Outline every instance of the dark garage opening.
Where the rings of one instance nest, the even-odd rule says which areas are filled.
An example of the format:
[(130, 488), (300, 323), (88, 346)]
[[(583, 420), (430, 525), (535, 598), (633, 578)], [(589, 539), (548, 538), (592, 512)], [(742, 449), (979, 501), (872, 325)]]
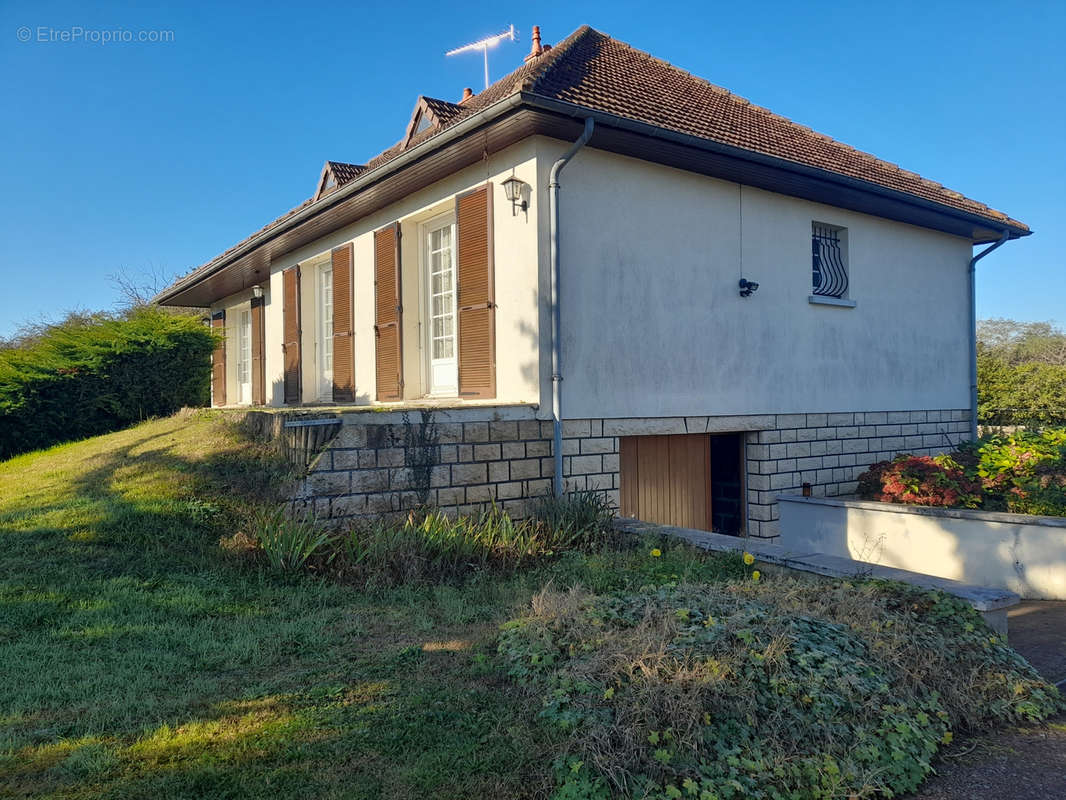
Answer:
[(741, 434), (725, 434), (711, 436), (711, 516), (712, 530), (717, 533), (740, 535), (744, 529), (743, 480), (742, 458), (743, 438)]

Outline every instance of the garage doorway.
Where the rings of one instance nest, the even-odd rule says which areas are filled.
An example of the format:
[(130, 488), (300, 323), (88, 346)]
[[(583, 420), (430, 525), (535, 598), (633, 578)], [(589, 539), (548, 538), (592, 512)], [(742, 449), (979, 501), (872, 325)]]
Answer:
[(738, 434), (710, 435), (706, 433), (620, 437), (620, 511), (622, 515), (653, 523), (740, 535), (744, 528), (742, 436)]

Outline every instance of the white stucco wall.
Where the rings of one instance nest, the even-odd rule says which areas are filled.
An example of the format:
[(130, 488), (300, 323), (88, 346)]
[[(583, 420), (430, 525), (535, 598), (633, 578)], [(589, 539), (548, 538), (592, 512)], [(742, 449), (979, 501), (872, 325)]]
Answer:
[[(562, 176), (561, 278), (564, 417), (634, 417), (959, 408), (968, 406), (967, 267), (972, 247), (967, 239), (771, 193), (587, 148), (569, 164)], [(848, 228), (850, 289), (855, 309), (810, 304), (812, 220)], [(566, 144), (540, 139), (541, 184)], [(743, 276), (761, 284), (755, 296), (741, 299), (736, 282)], [(546, 269), (547, 197), (542, 192), (544, 257)]]
[[(539, 205), (534, 201), (527, 212), (514, 215), (500, 183), (512, 174), (535, 187), (537, 179), (536, 140), (528, 139), (313, 243), (272, 261), (265, 310), (265, 371), (269, 404), (283, 406), (282, 305), (282, 270), (300, 263), (302, 270), (302, 326), (303, 402), (310, 403), (320, 400), (317, 381), (317, 295), (313, 265), (339, 245), (352, 241), (354, 255), (353, 296), (356, 403), (373, 404), (376, 398), (374, 313), (373, 232), (399, 219), (402, 232), (401, 247), (404, 316), (404, 358), (405, 400), (418, 400), (427, 392), (423, 341), (425, 313), (423, 272), (419, 255), (419, 224), (440, 214), (454, 211), (454, 196), (489, 181), (493, 182), (494, 244), (497, 313), (496, 324), (497, 401), (502, 402), (540, 402), (539, 368), (538, 251), (537, 245)], [(248, 299), (243, 294), (221, 300), (214, 308), (230, 308)], [(232, 349), (235, 359), (236, 331), (234, 327)], [(227, 328), (232, 324), (227, 310)]]

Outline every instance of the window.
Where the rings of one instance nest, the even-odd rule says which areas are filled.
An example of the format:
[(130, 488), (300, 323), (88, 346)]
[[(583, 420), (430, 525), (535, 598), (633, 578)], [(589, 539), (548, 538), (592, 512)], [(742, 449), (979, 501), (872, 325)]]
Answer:
[(812, 295), (816, 298), (846, 298), (848, 293), (847, 242), (847, 229), (817, 222), (812, 222)]

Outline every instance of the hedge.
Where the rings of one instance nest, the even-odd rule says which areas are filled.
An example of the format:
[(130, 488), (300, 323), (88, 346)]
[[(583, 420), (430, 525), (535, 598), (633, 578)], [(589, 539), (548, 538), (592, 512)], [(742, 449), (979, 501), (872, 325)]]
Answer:
[(105, 315), (76, 319), (51, 327), (21, 347), (0, 350), (0, 460), (20, 453), (115, 430), (146, 418), (170, 414), (184, 406), (201, 406), (209, 402), (210, 356), (217, 339), (196, 317), (169, 314), (157, 309), (139, 309), (119, 318)]

